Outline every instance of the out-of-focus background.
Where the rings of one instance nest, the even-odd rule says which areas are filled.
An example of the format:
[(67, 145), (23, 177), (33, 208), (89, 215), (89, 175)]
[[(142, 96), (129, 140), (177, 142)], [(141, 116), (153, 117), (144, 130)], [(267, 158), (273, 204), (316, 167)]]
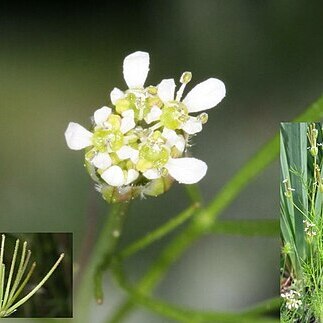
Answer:
[[(70, 151), (65, 145), (64, 132), (69, 120), (90, 126), (89, 118), (96, 108), (109, 104), (109, 93), (113, 87), (126, 88), (122, 76), (122, 60), (128, 54), (137, 50), (149, 51), (151, 58), (151, 67), (147, 84), (156, 84), (163, 78), (173, 77), (178, 80), (182, 72), (188, 70), (194, 74), (191, 86), (209, 77), (216, 77), (224, 81), (227, 87), (227, 96), (223, 102), (209, 113), (209, 121), (203, 132), (194, 138), (193, 154), (208, 163), (208, 173), (200, 185), (206, 200), (210, 200), (224, 184), (279, 128), (279, 122), (290, 120), (321, 94), (323, 81), (322, 1), (264, 0), (260, 1), (242, 0), (219, 1), (209, 0), (160, 0), (156, 1), (75, 2), (49, 2), (33, 5), (29, 2), (15, 6), (4, 0), (0, 5), (0, 159), (0, 226), (2, 231), (74, 231), (76, 259), (87, 254), (107, 213), (107, 208), (83, 167), (83, 153)], [(279, 284), (279, 241), (274, 239), (223, 236), (217, 237), (209, 236), (198, 241), (171, 269), (166, 278), (157, 290), (156, 295), (169, 301), (202, 309), (237, 310), (278, 294)], [(157, 199), (137, 200), (131, 209), (122, 240), (123, 246), (160, 225), (189, 204), (182, 186), (176, 184), (168, 193)], [(248, 187), (222, 216), (226, 218), (278, 218), (278, 161)], [(127, 270), (133, 278), (139, 277), (156, 254), (171, 237), (156, 244), (127, 263)], [(94, 310), (93, 322), (100, 322), (116, 305), (123, 294), (107, 279), (108, 291), (106, 305)], [(127, 323), (169, 322), (143, 310), (139, 310), (127, 319)]]

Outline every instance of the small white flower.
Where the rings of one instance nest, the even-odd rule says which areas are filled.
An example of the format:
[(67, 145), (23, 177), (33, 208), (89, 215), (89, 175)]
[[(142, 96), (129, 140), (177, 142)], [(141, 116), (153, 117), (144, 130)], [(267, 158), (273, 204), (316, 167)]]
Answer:
[(292, 289), (291, 289), (282, 293), (281, 296), (285, 301), (285, 305), (288, 309), (292, 311), (297, 310), (301, 305), (302, 307), (301, 295), (299, 292)]
[(198, 159), (185, 157), (183, 155), (189, 145), (190, 136), (201, 131), (207, 120), (207, 113), (194, 116), (189, 114), (213, 108), (225, 97), (225, 87), (222, 81), (211, 78), (197, 85), (181, 100), (186, 86), (190, 81), (193, 75), (189, 72), (184, 72), (180, 79), (181, 85), (175, 96), (176, 85), (174, 79), (164, 79), (156, 86), (143, 87), (149, 72), (149, 54), (138, 51), (127, 56), (123, 63), (123, 73), (128, 89), (124, 91), (116, 88), (111, 91), (110, 96), (112, 108), (105, 106), (95, 111), (93, 118), (94, 124), (92, 133), (76, 123), (71, 122), (65, 132), (65, 136), (68, 147), (74, 150), (86, 149), (85, 159), (87, 168), (91, 176), (97, 183), (97, 187), (105, 199), (112, 202), (129, 199), (139, 195), (145, 194), (157, 196), (169, 188), (174, 179), (181, 183), (190, 184), (198, 182), (205, 176), (207, 169), (206, 163)]

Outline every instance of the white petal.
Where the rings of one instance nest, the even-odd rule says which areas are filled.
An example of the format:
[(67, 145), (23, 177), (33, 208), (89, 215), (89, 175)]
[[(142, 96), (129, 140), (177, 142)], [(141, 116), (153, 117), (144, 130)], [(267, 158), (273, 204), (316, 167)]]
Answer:
[(109, 154), (108, 153), (104, 153), (101, 152), (97, 153), (91, 161), (94, 166), (100, 169), (105, 169), (112, 165), (111, 164), (112, 162)]
[(115, 166), (112, 166), (102, 173), (101, 176), (108, 184), (115, 187), (124, 185), (125, 181), (125, 179), (123, 171), (119, 166), (113, 165)]
[(84, 148), (92, 145), (92, 136), (94, 135), (82, 126), (76, 123), (72, 122), (70, 122), (65, 132), (65, 136), (66, 142), (69, 148), (73, 150), (80, 150)]
[(153, 106), (150, 111), (145, 118), (146, 123), (149, 124), (152, 122), (153, 122), (159, 119), (160, 115), (162, 114), (162, 110), (156, 106)]
[(131, 159), (131, 161), (135, 163), (138, 161), (139, 155), (139, 151), (129, 146), (124, 146), (116, 152), (118, 156), (121, 160), (130, 159)]
[(205, 175), (207, 170), (207, 166), (205, 162), (195, 158), (178, 158), (172, 159), (171, 157), (165, 166), (168, 170), (170, 175), (176, 180), (181, 183), (188, 184), (192, 184), (196, 183), (202, 179)]
[(177, 136), (178, 136), (175, 131), (167, 128), (164, 128), (162, 134), (162, 135), (169, 143), (169, 144), (173, 146), (177, 140), (178, 139)]
[(127, 178), (125, 184), (126, 185), (127, 185), (131, 183), (137, 179), (139, 175), (139, 172), (133, 169), (129, 169), (127, 173)]
[(122, 111), (122, 116), (125, 117), (129, 117), (134, 118), (134, 110), (130, 109), (127, 110), (126, 109), (123, 113)]
[(110, 98), (113, 105), (115, 105), (118, 100), (124, 97), (124, 92), (119, 89), (115, 87), (111, 92), (110, 94)]
[(146, 171), (142, 174), (148, 179), (156, 179), (161, 177), (160, 172), (156, 169), (150, 169)]
[(168, 102), (174, 100), (174, 96), (176, 84), (175, 85), (174, 79), (163, 79), (157, 87), (158, 91), (157, 93), (160, 99), (164, 102)]
[(183, 152), (185, 150), (186, 144), (185, 138), (181, 135), (180, 136), (179, 134), (178, 139), (175, 144), (175, 147), (181, 152)]
[(122, 113), (123, 118), (122, 118), (121, 122), (120, 131), (123, 133), (125, 133), (129, 131), (135, 127), (134, 112), (132, 109), (130, 109)]
[(143, 87), (148, 74), (149, 68), (149, 54), (145, 52), (138, 51), (129, 55), (124, 59), (123, 66), (123, 72), (124, 78), (129, 88)]
[(196, 112), (209, 109), (215, 106), (225, 97), (226, 91), (224, 83), (222, 81), (215, 78), (210, 78), (205, 81), (197, 85), (188, 93), (183, 102), (187, 107), (189, 112)]
[(167, 141), (166, 143), (170, 148), (174, 146), (181, 152), (183, 152), (185, 148), (186, 144), (186, 142), (183, 136), (182, 135), (178, 135), (175, 131), (167, 128), (164, 128), (162, 135)]
[(110, 115), (112, 110), (109, 107), (105, 106), (99, 109), (94, 112), (94, 120), (97, 126), (98, 125), (102, 125), (107, 119)]
[(194, 117), (189, 117), (189, 119), (182, 125), (182, 129), (188, 134), (194, 134), (200, 132), (202, 129), (202, 123), (198, 118)]

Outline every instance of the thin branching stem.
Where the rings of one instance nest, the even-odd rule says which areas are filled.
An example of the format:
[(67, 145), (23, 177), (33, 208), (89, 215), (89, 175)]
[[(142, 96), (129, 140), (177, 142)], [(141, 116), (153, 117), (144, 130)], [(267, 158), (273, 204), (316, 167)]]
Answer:
[(118, 254), (118, 258), (124, 259), (134, 254), (155, 242), (156, 241), (162, 238), (177, 228), (191, 218), (198, 208), (200, 204), (195, 203), (185, 210), (180, 213), (175, 217), (171, 219), (167, 222), (157, 229), (147, 234), (142, 238), (136, 241), (127, 247)]

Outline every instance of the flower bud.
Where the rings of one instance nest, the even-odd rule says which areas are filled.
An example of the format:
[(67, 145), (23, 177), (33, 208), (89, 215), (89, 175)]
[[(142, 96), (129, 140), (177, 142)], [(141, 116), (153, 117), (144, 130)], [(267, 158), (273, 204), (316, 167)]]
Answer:
[(310, 148), (310, 152), (313, 157), (317, 156), (318, 152), (318, 148), (315, 146)]

